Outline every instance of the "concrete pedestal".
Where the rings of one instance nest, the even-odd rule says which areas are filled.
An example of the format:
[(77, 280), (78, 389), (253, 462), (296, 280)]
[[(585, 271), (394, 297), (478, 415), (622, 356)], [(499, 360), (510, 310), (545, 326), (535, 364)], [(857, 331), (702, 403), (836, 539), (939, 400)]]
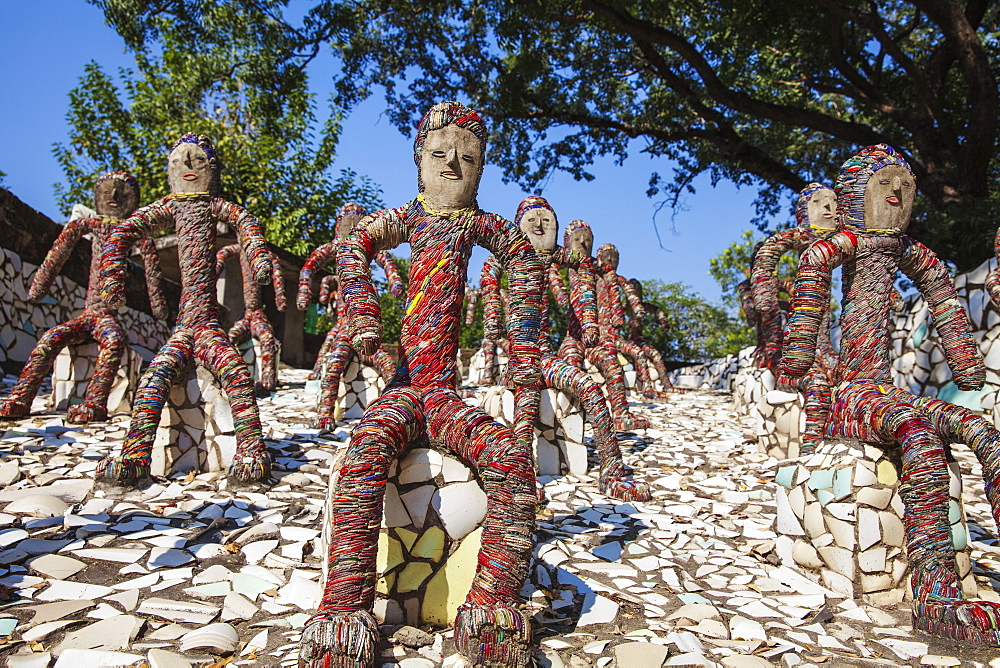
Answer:
[[(88, 384), (95, 372), (98, 353), (98, 343), (92, 342), (77, 346), (68, 346), (57, 355), (52, 372), (52, 392), (48, 409), (56, 411), (65, 411), (72, 405), (80, 403), (84, 400)], [(141, 359), (132, 348), (126, 345), (122, 356), (122, 360), (111, 388), (108, 399), (108, 415), (130, 414), (140, 375)]]

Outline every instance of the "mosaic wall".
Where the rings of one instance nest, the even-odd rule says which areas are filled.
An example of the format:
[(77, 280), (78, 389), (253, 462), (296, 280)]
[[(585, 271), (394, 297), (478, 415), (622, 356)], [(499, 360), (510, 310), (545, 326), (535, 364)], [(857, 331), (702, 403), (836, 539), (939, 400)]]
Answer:
[[(77, 346), (69, 346), (60, 351), (55, 360), (52, 371), (52, 393), (46, 409), (63, 413), (72, 405), (82, 402), (85, 395), (87, 386), (94, 375), (98, 353), (98, 345), (92, 342)], [(131, 347), (126, 346), (107, 401), (108, 415), (129, 414), (138, 384), (142, 360)]]

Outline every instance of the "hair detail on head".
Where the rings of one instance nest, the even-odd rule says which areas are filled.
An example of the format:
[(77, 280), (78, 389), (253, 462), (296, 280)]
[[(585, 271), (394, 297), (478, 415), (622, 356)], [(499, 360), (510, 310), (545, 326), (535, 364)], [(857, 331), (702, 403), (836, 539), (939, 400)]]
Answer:
[(614, 244), (610, 243), (605, 243), (600, 246), (597, 250), (598, 254), (611, 251), (618, 252), (617, 248)]
[(171, 152), (183, 143), (189, 143), (197, 145), (205, 152), (211, 167), (221, 171), (222, 166), (215, 149), (208, 136), (187, 132), (170, 149)]
[(357, 215), (364, 216), (367, 212), (363, 206), (354, 202), (348, 202), (341, 206), (338, 210), (335, 216), (335, 222), (338, 226), (343, 218), (348, 215)]
[(861, 231), (865, 231), (864, 210), (864, 195), (867, 184), (873, 174), (881, 168), (892, 165), (898, 165), (907, 169), (912, 176), (912, 170), (906, 160), (893, 148), (885, 143), (866, 147), (844, 163), (838, 176), (834, 189), (837, 196), (837, 206), (838, 226), (842, 228), (853, 228)]
[(563, 245), (568, 248), (570, 244), (570, 236), (573, 231), (581, 229), (586, 229), (592, 233), (590, 225), (584, 221), (576, 218), (568, 223), (564, 233)]
[(520, 224), (521, 219), (529, 210), (537, 208), (543, 208), (547, 209), (553, 213), (553, 218), (558, 222), (556, 215), (553, 209), (546, 199), (540, 196), (528, 196), (519, 203), (514, 221), (516, 224)]
[(812, 182), (805, 187), (800, 193), (797, 202), (795, 210), (796, 224), (800, 226), (809, 224), (808, 214), (807, 210), (809, 202), (815, 193), (821, 190), (833, 190), (828, 186), (818, 182)]
[(117, 170), (104, 173), (98, 178), (95, 184), (94, 191), (96, 197), (97, 187), (107, 181), (112, 179), (121, 181), (125, 183), (133, 189), (136, 197), (137, 203), (140, 199), (140, 188), (137, 179), (131, 174), (123, 170)]

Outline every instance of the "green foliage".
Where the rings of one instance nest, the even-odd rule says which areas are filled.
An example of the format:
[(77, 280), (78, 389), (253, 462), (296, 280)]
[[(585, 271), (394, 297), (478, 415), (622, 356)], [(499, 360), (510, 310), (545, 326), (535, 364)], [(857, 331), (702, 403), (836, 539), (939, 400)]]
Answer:
[(644, 325), (644, 332), (649, 343), (658, 349), (666, 360), (673, 362), (696, 363), (705, 362), (737, 352), (755, 342), (754, 334), (742, 321), (732, 317), (723, 307), (709, 303), (683, 283), (650, 280), (642, 282), (645, 300), (657, 305), (668, 316), (669, 326), (665, 329), (653, 315), (648, 315)]
[[(710, 259), (710, 274), (720, 286), (723, 297), (723, 303), (734, 313), (740, 309), (740, 298), (736, 287), (749, 276), (752, 254), (758, 243), (764, 240), (753, 230), (746, 230), (741, 236), (740, 241), (731, 243), (716, 256)], [(798, 259), (795, 253), (786, 253), (779, 261), (777, 271), (779, 280), (795, 281)]]
[[(69, 209), (74, 202), (91, 202), (95, 177), (110, 169), (127, 169), (139, 178), (144, 203), (169, 194), (165, 172), (166, 154), (173, 142), (187, 131), (206, 134), (213, 140), (224, 165), (222, 184), (224, 197), (246, 207), (263, 221), (268, 241), (302, 255), (333, 237), (335, 213), (342, 203), (353, 200), (370, 207), (380, 206), (380, 190), (371, 182), (348, 170), (333, 176), (331, 168), (341, 127), (341, 111), (333, 105), (324, 121), (317, 118), (304, 67), (281, 60), (281, 54), (267, 48), (273, 43), (281, 15), (261, 15), (262, 10), (238, 8), (231, 4), (216, 5), (195, 34), (184, 21), (158, 21), (156, 49), (142, 48), (135, 53), (135, 67), (111, 76), (95, 62), (88, 64), (78, 86), (69, 93), (69, 143), (53, 147), (67, 180), (55, 186), (61, 207)], [(111, 15), (112, 5), (131, 6), (136, 3), (105, 3), (104, 8)]]

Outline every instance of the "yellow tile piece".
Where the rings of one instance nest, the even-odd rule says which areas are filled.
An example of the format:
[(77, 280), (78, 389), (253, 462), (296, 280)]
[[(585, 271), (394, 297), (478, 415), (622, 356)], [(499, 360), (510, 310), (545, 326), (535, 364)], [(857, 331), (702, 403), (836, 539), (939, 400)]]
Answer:
[(414, 562), (407, 565), (400, 573), (397, 579), (397, 590), (400, 594), (417, 590), (420, 586), (432, 573), (432, 568), (430, 564), (419, 562)]
[(396, 534), (408, 551), (411, 549), (418, 535), (417, 533), (406, 529), (397, 529)]
[(403, 562), (403, 555), (401, 546), (399, 541), (391, 537), (385, 532), (380, 532), (377, 543), (376, 570), (377, 574), (383, 574), (391, 570)]
[(389, 574), (378, 578), (376, 584), (376, 591), (388, 596), (391, 592), (396, 579), (396, 573), (391, 573)]
[(432, 527), (425, 531), (415, 545), (410, 551), (411, 556), (430, 559), (435, 562), (440, 560), (444, 553), (445, 539), (445, 532), (436, 527)]
[(885, 485), (895, 485), (898, 479), (895, 467), (889, 460), (883, 460), (878, 463), (876, 468), (878, 483)]
[(472, 583), (475, 574), (483, 529), (480, 527), (464, 538), (458, 548), (447, 560), (445, 564), (431, 580), (428, 584), (424, 594), (421, 615), (422, 622), (440, 627), (450, 626), (453, 622), (459, 606), (464, 602)]

